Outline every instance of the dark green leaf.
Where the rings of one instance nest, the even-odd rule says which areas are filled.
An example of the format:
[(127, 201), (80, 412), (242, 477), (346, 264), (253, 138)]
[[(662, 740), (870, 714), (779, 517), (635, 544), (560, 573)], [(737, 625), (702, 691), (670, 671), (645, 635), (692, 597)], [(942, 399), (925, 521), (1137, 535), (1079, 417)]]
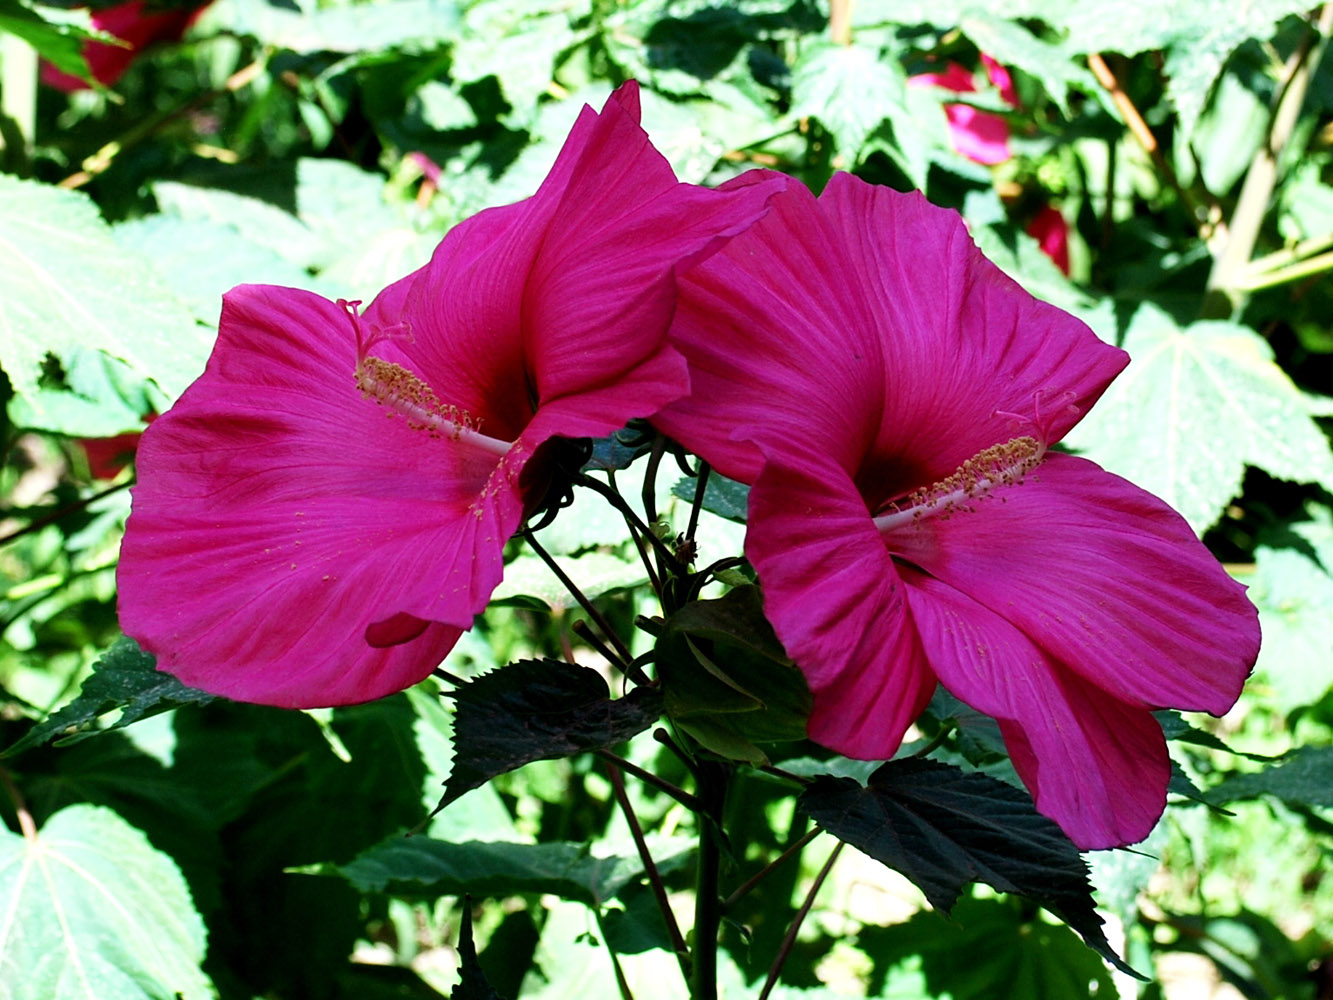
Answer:
[(87, 80), (92, 78), (82, 54), (82, 41), (90, 37), (89, 33), (74, 26), (55, 24), (46, 21), (31, 9), (13, 0), (0, 0), (0, 34), (11, 34), (25, 41), (43, 58), (65, 73)]
[[(702, 505), (703, 509), (723, 518), (739, 523), (745, 523), (747, 515), (749, 487), (712, 472), (707, 482)], [(682, 478), (672, 488), (673, 496), (692, 504), (696, 493), (697, 478)]]
[(1178, 711), (1170, 710), (1163, 710), (1152, 713), (1163, 729), (1166, 739), (1198, 746), (1208, 749), (1221, 751), (1259, 761), (1273, 760), (1270, 756), (1242, 752), (1234, 750), (1218, 737), (1185, 721)]
[[(1017, 899), (961, 899), (948, 919), (935, 912), (919, 912), (903, 923), (883, 928), (866, 927), (857, 936), (857, 946), (876, 961), (871, 983), (874, 996), (900, 996), (875, 990), (881, 983), (896, 984), (916, 966), (923, 980), (920, 996), (949, 997), (953, 1000), (992, 1000), (1001, 994), (1006, 1000), (1069, 1000), (1116, 995), (1108, 970), (1068, 928), (1045, 922), (1034, 908), (1025, 909)], [(1003, 983), (1002, 993), (997, 993), (997, 984)]]
[(948, 913), (965, 884), (981, 881), (1001, 891), (1023, 895), (1046, 907), (1070, 925), (1091, 947), (1122, 971), (1136, 975), (1115, 953), (1107, 941), (1093, 903), (1087, 868), (1076, 848), (1053, 821), (1038, 813), (1025, 792), (998, 780), (927, 760), (910, 758), (885, 764), (871, 776), (866, 788), (846, 778), (817, 778), (801, 795), (797, 806), (832, 834), (913, 880), (935, 908)]
[(455, 751), (452, 771), (438, 809), (496, 776), (536, 760), (561, 758), (622, 743), (650, 726), (662, 714), (662, 695), (653, 688), (637, 688), (623, 698), (612, 700), (605, 681), (592, 669), (550, 659), (520, 661), (492, 671), (449, 692), (458, 704), (454, 730)]
[(750, 585), (735, 588), (720, 599), (693, 601), (669, 618), (657, 647), (657, 661), (668, 714), (708, 749), (725, 757), (762, 765), (767, 758), (753, 743), (804, 739), (812, 698), (802, 672), (792, 664), (764, 615), (758, 587)]
[(1293, 805), (1333, 808), (1333, 747), (1306, 746), (1297, 749), (1277, 763), (1258, 772), (1233, 776), (1209, 790), (1207, 798), (1212, 803), (1227, 803), (1269, 795)]
[(470, 898), (465, 898), (462, 909), (462, 918), (459, 936), (458, 949), (460, 961), (460, 981), (450, 993), (450, 1000), (502, 1000), (501, 996), (488, 983), (479, 962), (473, 938), (471, 903)]
[[(502, 897), (520, 893), (548, 893), (597, 907), (642, 875), (642, 864), (636, 855), (603, 857), (592, 856), (588, 844), (563, 842), (532, 844), (474, 841), (455, 843), (423, 837), (398, 835), (381, 842), (335, 871), (363, 892), (383, 892), (407, 898), (435, 898), (439, 896), (472, 894), (481, 897)], [(674, 851), (654, 855), (660, 870), (675, 870), (688, 860), (690, 849), (683, 844)]]
[(214, 696), (185, 686), (174, 677), (156, 670), (154, 657), (140, 649), (132, 639), (121, 638), (94, 665), (94, 672), (86, 681), (75, 699), (29, 731), (24, 737), (0, 755), (8, 756), (52, 740), (60, 744), (71, 743), (96, 735), (104, 730), (97, 727), (97, 719), (109, 712), (120, 709), (122, 714), (108, 729), (121, 728), (139, 720), (185, 705), (201, 705), (214, 701)]

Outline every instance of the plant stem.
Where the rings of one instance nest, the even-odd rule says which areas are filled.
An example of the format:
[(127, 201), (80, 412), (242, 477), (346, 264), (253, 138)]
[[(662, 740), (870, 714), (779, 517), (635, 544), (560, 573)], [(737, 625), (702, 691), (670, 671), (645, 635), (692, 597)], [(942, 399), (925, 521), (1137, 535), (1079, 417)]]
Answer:
[[(1155, 168), (1177, 194), (1198, 230), (1201, 238), (1206, 239), (1212, 235), (1213, 223), (1208, 220), (1208, 213), (1201, 213), (1195, 200), (1181, 184), (1170, 163), (1166, 160), (1154, 135), (1128, 94), (1124, 91), (1114, 73), (1100, 54), (1092, 53), (1087, 56), (1087, 63), (1100, 84), (1107, 90), (1134, 138), (1149, 156)], [(1108, 189), (1108, 206), (1112, 194)], [(1114, 149), (1110, 153), (1114, 160)]]
[(695, 539), (699, 519), (706, 493), (707, 483), (711, 473), (711, 467), (705, 462), (700, 461), (695, 493), (685, 534), (685, 538), (691, 542)]
[(694, 795), (656, 775), (605, 749), (600, 749), (594, 752), (610, 764), (623, 771), (633, 774), (641, 780), (655, 787), (694, 812), (699, 812), (703, 808), (701, 801)]
[(698, 795), (705, 809), (697, 815), (699, 826), (699, 855), (697, 864), (695, 914), (693, 933), (694, 946), (690, 988), (690, 1000), (717, 1000), (717, 953), (722, 912), (719, 888), (721, 848), (719, 831), (726, 794), (728, 773), (726, 765), (713, 761), (699, 760), (697, 764)]
[(600, 655), (619, 670), (625, 672), (627, 666), (617, 653), (599, 639), (585, 620), (577, 619), (571, 626), (571, 631), (595, 650)]
[(786, 849), (775, 859), (766, 865), (734, 891), (725, 899), (722, 905), (724, 912), (730, 909), (737, 902), (756, 887), (762, 880), (775, 871), (785, 862), (799, 852), (823, 831), (815, 827)]
[(567, 590), (576, 600), (601, 631), (610, 644), (623, 659), (623, 664), (628, 676), (638, 684), (649, 684), (648, 679), (632, 663), (634, 658), (628, 648), (599, 612), (555, 560), (536, 539), (532, 533), (526, 530), (521, 533), (527, 542), (552, 571)]
[(854, 0), (831, 0), (830, 7), (830, 32), (832, 40), (837, 44), (847, 46), (852, 43), (852, 12), (854, 5)]
[(79, 499), (51, 513), (38, 518), (0, 538), (0, 546), (41, 529), (72, 513), (80, 510), (105, 497), (134, 485), (136, 480), (132, 479), (119, 483), (101, 491)]
[(1248, 292), (1276, 286), (1294, 281), (1333, 269), (1333, 252), (1328, 252), (1305, 260), (1287, 267), (1249, 275), (1242, 273), (1233, 286), (1236, 290)]
[(688, 945), (677, 923), (659, 872), (646, 843), (643, 832), (628, 797), (620, 767), (615, 763), (608, 762), (608, 772), (616, 799), (627, 822), (646, 875), (664, 921), (675, 954), (683, 975), (688, 982), (691, 972), (690, 954)]
[(0, 765), (0, 783), (6, 791), (13, 805), (21, 831), (25, 839), (31, 842), (35, 842), (37, 838), (37, 827), (31, 814), (28, 810), (22, 796), (7, 770)]
[(574, 479), (576, 484), (593, 490), (605, 498), (629, 522), (632, 529), (637, 528), (653, 546), (659, 555), (675, 565), (675, 557), (670, 547), (654, 533), (649, 525), (645, 523), (619, 493), (590, 475), (581, 474)]
[(840, 841), (833, 849), (827, 861), (818, 874), (801, 908), (795, 916), (776, 956), (758, 1000), (766, 1000), (777, 982), (782, 968), (790, 954), (800, 928), (811, 908), (820, 889), (845, 845)]
[(600, 910), (594, 909), (594, 916), (602, 940), (606, 945), (607, 951), (612, 963), (618, 989), (622, 1000), (635, 1000), (618, 955), (612, 947), (608, 939)]
[(1295, 128), (1314, 70), (1323, 52), (1327, 37), (1333, 29), (1333, 4), (1325, 4), (1320, 10), (1317, 24), (1309, 31), (1299, 47), (1290, 56), (1285, 66), (1267, 138), (1252, 158), (1230, 223), (1228, 238), (1213, 261), (1199, 318), (1226, 318), (1235, 311), (1244, 292), (1240, 282), (1251, 257), (1277, 181), (1279, 159)]

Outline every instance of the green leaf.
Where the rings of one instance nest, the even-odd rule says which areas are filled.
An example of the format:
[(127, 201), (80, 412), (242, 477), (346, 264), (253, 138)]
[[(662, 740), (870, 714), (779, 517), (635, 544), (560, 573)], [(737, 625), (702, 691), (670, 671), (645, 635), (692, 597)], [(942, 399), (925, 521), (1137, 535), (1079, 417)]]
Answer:
[(478, 959), (473, 937), (471, 905), (471, 898), (465, 898), (462, 908), (462, 919), (459, 934), (458, 948), (460, 963), (460, 981), (450, 993), (450, 1000), (503, 1000), (487, 981)]
[(32, 394), (38, 387), (48, 356), (65, 359), (78, 349), (98, 349), (125, 363), (141, 378), (153, 381), (173, 400), (202, 371), (211, 339), (161, 283), (147, 263), (118, 245), (87, 195), (0, 175), (0, 252), (6, 261), (0, 275), (0, 362), (17, 394)]
[(90, 33), (75, 26), (48, 22), (30, 8), (13, 0), (0, 0), (0, 34), (11, 34), (21, 39), (29, 45), (43, 58), (65, 73), (90, 81), (91, 75), (82, 53), (83, 40), (93, 37)]
[(1245, 41), (1252, 38), (1262, 41), (1271, 39), (1279, 22), (1289, 15), (1305, 13), (1311, 7), (1306, 0), (1242, 0), (1235, 2), (1205, 4), (1195, 0), (1191, 5), (1199, 12), (1192, 30), (1181, 33), (1169, 48), (1164, 67), (1167, 100), (1175, 107), (1185, 142), (1191, 137), (1208, 97), (1228, 58)]
[(1274, 759), (1267, 756), (1236, 751), (1215, 735), (1186, 722), (1179, 713), (1173, 710), (1163, 710), (1152, 713), (1162, 727), (1166, 740), (1194, 745), (1213, 750), (1217, 750), (1259, 761)]
[(114, 236), (121, 245), (151, 261), (170, 288), (200, 322), (217, 327), (223, 294), (239, 284), (257, 282), (322, 291), (320, 284), (306, 269), (281, 256), (271, 248), (247, 238), (237, 228), (216, 219), (188, 219), (175, 215), (158, 214), (115, 225)]
[(267, 45), (300, 53), (327, 52), (360, 53), (394, 48), (411, 49), (431, 48), (449, 39), (456, 31), (459, 18), (458, 5), (452, 0), (396, 0), (386, 3), (360, 3), (328, 4), (307, 0), (285, 3), (274, 0), (234, 0), (211, 14), (210, 24), (243, 35), (251, 35)]
[(592, 669), (551, 659), (519, 661), (492, 671), (449, 692), (458, 705), (454, 726), (454, 764), (438, 809), (442, 809), (462, 795), (499, 775), (536, 760), (556, 759), (624, 742), (653, 724), (662, 712), (662, 697), (657, 689), (638, 687), (621, 699), (612, 700), (605, 680)]
[(6, 901), (0, 916), (0, 978), (7, 1000), (146, 1000), (207, 1000), (215, 995), (200, 966), (205, 950), (205, 930), (178, 869), (168, 857), (154, 849), (143, 835), (109, 809), (75, 804), (52, 817), (32, 841), (0, 827), (0, 898)]
[(1012, 899), (962, 899), (949, 917), (923, 910), (902, 923), (882, 928), (866, 927), (857, 934), (857, 944), (866, 954), (875, 956), (872, 990), (883, 980), (892, 985), (904, 969), (918, 964), (926, 987), (919, 996), (948, 997), (952, 1000), (993, 1000), (1001, 983), (1004, 1000), (1066, 1000), (1117, 995), (1106, 967), (1079, 940), (1069, 928), (1050, 923)]
[(1272, 702), (1284, 713), (1318, 701), (1333, 685), (1329, 665), (1333, 660), (1333, 637), (1327, 624), (1333, 620), (1333, 514), (1329, 508), (1311, 504), (1307, 509), (1310, 520), (1287, 524), (1281, 529), (1261, 533), (1256, 551), (1256, 573), (1248, 594), (1259, 610), (1263, 641), (1256, 669), (1258, 683), (1267, 689)]
[[(94, 664), (92, 675), (87, 678), (75, 699), (40, 723), (0, 756), (10, 756), (28, 748), (52, 741), (62, 744), (74, 743), (111, 729), (121, 728), (142, 719), (185, 705), (201, 705), (214, 701), (214, 696), (185, 686), (173, 676), (155, 670), (155, 657), (140, 649), (132, 639), (121, 638)], [(121, 709), (121, 715), (104, 730), (96, 724), (104, 714)]]
[[(749, 486), (727, 478), (714, 471), (710, 475), (706, 484), (702, 505), (703, 509), (725, 519), (742, 524), (747, 520)], [(672, 495), (688, 503), (693, 503), (697, 490), (697, 478), (681, 478), (672, 486)]]
[(866, 787), (846, 778), (819, 777), (801, 794), (797, 807), (831, 833), (912, 880), (935, 908), (948, 914), (966, 883), (981, 881), (998, 890), (1026, 896), (1060, 916), (1092, 948), (1122, 971), (1137, 976), (1115, 953), (1107, 941), (1093, 903), (1087, 868), (1076, 848), (1053, 821), (1038, 813), (1026, 792), (992, 778), (925, 759), (908, 758), (887, 763), (872, 774)]
[(1280, 762), (1254, 773), (1236, 775), (1223, 781), (1208, 791), (1207, 800), (1213, 803), (1229, 803), (1268, 795), (1292, 805), (1333, 808), (1333, 746), (1308, 746), (1299, 748), (1283, 758)]
[(839, 151), (846, 159), (849, 167), (855, 164), (867, 139), (885, 117), (890, 106), (903, 107), (906, 97), (905, 77), (897, 64), (878, 58), (875, 52), (865, 47), (816, 42), (804, 48), (792, 71), (792, 114), (797, 117), (810, 116), (815, 118), (833, 135)]
[(1202, 321), (1182, 329), (1163, 311), (1144, 303), (1131, 319), (1123, 346), (1133, 359), (1088, 417), (1065, 439), (1072, 447), (1169, 503), (1200, 533), (1213, 524), (1240, 488), (1246, 464), (1254, 465), (1278, 478), (1333, 487), (1333, 457), (1326, 437), (1310, 417), (1302, 394), (1273, 360), (1272, 348), (1249, 328), (1224, 322)]
[(1088, 93), (1097, 93), (1099, 88), (1095, 79), (1087, 69), (1074, 63), (1063, 48), (1042, 40), (1012, 19), (1012, 13), (965, 17), (960, 24), (961, 30), (979, 49), (1003, 64), (1024, 71), (1039, 81), (1064, 115), (1069, 116), (1068, 91), (1071, 84)]
[(669, 618), (655, 650), (666, 710), (675, 722), (716, 754), (757, 764), (767, 763), (765, 755), (753, 743), (804, 740), (811, 707), (811, 694), (801, 671), (791, 662), (764, 615), (758, 587), (752, 585), (735, 588), (719, 599), (692, 601)]
[[(455, 843), (424, 837), (398, 835), (376, 845), (335, 871), (362, 892), (385, 893), (406, 898), (434, 898), (445, 895), (473, 895), (481, 897), (503, 897), (520, 893), (547, 893), (596, 907), (642, 876), (643, 868), (638, 856), (595, 857), (586, 843), (554, 842), (534, 844), (472, 842)], [(659, 851), (654, 856), (661, 872), (680, 868), (690, 857), (691, 847), (681, 841), (666, 853)]]

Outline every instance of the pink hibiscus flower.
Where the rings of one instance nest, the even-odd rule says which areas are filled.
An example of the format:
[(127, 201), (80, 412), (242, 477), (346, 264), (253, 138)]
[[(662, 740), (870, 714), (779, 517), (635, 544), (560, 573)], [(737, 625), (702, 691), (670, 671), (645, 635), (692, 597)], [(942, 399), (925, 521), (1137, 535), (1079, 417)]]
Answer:
[(384, 291), (361, 316), (355, 303), (332, 303), (310, 292), (244, 285), (225, 296), (218, 341), (206, 371), (145, 434), (139, 453), (139, 477), (119, 568), (121, 624), (169, 671), (193, 686), (243, 700), (298, 707), (360, 702), (402, 689), (427, 676), (485, 605), (501, 577), (503, 544), (543, 500), (561, 439), (604, 435), (684, 394), (689, 384), (685, 361), (664, 339), (674, 304), (673, 270), (752, 222), (784, 181), (757, 174), (724, 193), (680, 184), (640, 127), (637, 86), (628, 84), (611, 97), (600, 115), (585, 107), (551, 172), (534, 197), (482, 213), (451, 230), (426, 267)]
[(1128, 360), (1073, 317), (1034, 299), (979, 254), (958, 216), (910, 196), (837, 174), (818, 200), (796, 185), (774, 200), (769, 216), (684, 277), (671, 337), (691, 362), (692, 392), (653, 420), (727, 476), (752, 484), (746, 549), (764, 589), (766, 613), (814, 692), (810, 737), (851, 757), (889, 758), (939, 682), (961, 699), (998, 719), (1015, 766), (1039, 807), (1084, 848), (1130, 843), (1146, 837), (1163, 809), (1170, 768), (1163, 735), (1150, 711), (1167, 707), (1222, 713), (1233, 704), (1258, 652), (1257, 612), (1179, 516), (1161, 501), (1085, 459), (1049, 451), (1092, 405)]
[[(122, 40), (122, 45), (94, 41), (84, 42), (83, 54), (93, 78), (103, 85), (109, 86), (116, 83), (142, 51), (153, 44), (179, 40), (207, 4), (161, 9), (152, 8), (142, 0), (131, 1), (98, 10), (92, 13), (93, 26)], [(41, 75), (43, 83), (67, 92), (86, 89), (89, 85), (78, 77), (65, 73), (48, 64), (43, 67)]]
[[(945, 104), (951, 143), (956, 151), (975, 162), (985, 165), (994, 165), (1007, 161), (1012, 155), (1008, 145), (1009, 129), (1004, 117), (963, 104)], [(954, 93), (972, 93), (978, 91), (972, 72), (957, 62), (948, 62), (944, 72), (920, 74), (909, 78), (908, 86), (936, 86)], [(1017, 97), (1008, 70), (983, 53), (982, 59), (992, 83), (1000, 90), (1002, 98), (1008, 103), (1017, 106)]]

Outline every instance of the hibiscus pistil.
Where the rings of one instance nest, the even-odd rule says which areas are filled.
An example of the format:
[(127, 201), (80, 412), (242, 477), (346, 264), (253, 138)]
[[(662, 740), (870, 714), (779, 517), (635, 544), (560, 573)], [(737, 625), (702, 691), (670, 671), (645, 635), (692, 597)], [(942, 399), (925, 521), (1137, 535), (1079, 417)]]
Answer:
[(884, 512), (874, 516), (875, 527), (883, 534), (933, 515), (945, 519), (959, 511), (973, 511), (972, 503), (993, 495), (997, 489), (1020, 485), (1027, 474), (1039, 466), (1046, 452), (1045, 443), (1031, 436), (1023, 436), (989, 447), (966, 461), (951, 475), (929, 486), (914, 491), (905, 498), (885, 504)]
[(364, 396), (405, 417), (410, 427), (426, 431), (433, 436), (446, 436), (451, 440), (464, 442), (502, 458), (510, 452), (512, 443), (481, 434), (480, 421), (456, 405), (442, 401), (431, 387), (406, 368), (394, 362), (368, 354), (371, 347), (384, 340), (411, 339), (410, 325), (404, 321), (386, 329), (374, 325), (368, 335), (358, 310), (360, 302), (339, 299), (338, 303), (351, 318), (357, 341), (356, 384)]

